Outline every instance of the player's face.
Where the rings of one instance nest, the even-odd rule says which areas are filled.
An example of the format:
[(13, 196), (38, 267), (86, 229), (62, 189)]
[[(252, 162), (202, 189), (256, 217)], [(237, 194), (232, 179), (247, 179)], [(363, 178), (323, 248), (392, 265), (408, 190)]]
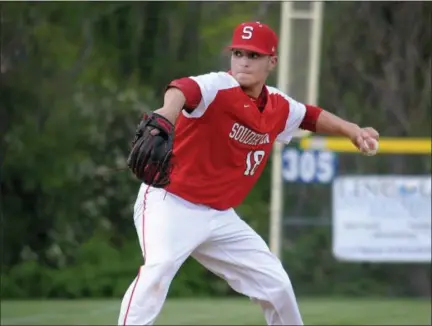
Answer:
[(237, 49), (232, 50), (231, 63), (231, 72), (233, 76), (239, 83), (243, 87), (252, 87), (258, 84), (264, 84), (269, 74), (274, 68), (277, 62), (277, 57), (273, 56), (265, 55), (245, 50)]

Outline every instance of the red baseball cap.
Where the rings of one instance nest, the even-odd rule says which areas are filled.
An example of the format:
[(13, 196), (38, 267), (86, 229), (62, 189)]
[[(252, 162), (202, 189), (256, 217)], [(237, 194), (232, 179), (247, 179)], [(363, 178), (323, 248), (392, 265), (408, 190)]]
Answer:
[(240, 24), (235, 28), (232, 39), (232, 44), (227, 48), (231, 49), (241, 49), (255, 52), (267, 55), (273, 55), (276, 53), (278, 44), (278, 38), (276, 33), (267, 25), (260, 22), (245, 22)]

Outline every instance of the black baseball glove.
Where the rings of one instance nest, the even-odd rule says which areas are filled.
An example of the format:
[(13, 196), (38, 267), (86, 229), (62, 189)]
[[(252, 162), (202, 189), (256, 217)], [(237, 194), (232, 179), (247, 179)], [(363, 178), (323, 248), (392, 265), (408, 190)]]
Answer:
[(132, 148), (127, 161), (129, 168), (136, 177), (148, 185), (158, 188), (165, 188), (170, 182), (170, 175), (172, 168), (172, 153), (174, 133), (174, 127), (172, 123), (164, 117), (156, 113), (145, 114), (136, 131), (135, 137), (132, 143)]

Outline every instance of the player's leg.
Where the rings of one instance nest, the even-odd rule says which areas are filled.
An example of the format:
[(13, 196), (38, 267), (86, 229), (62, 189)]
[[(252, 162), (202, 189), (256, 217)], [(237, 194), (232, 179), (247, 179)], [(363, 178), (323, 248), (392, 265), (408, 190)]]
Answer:
[(207, 268), (227, 281), (234, 290), (247, 296), (261, 305), (268, 325), (303, 325), (302, 320), (291, 282), (279, 259), (272, 254), (264, 241), (249, 225), (239, 218), (233, 209), (220, 214), (213, 222), (214, 226), (211, 238), (196, 249), (191, 255)]
[(134, 220), (145, 262), (140, 268), (137, 276), (124, 295), (118, 320), (118, 325), (152, 325), (159, 314), (167, 295), (171, 282), (181, 265), (195, 248), (206, 239), (209, 234), (209, 221), (203, 213), (202, 209), (168, 193), (163, 190), (153, 188), (143, 185), (140, 189), (134, 209)]

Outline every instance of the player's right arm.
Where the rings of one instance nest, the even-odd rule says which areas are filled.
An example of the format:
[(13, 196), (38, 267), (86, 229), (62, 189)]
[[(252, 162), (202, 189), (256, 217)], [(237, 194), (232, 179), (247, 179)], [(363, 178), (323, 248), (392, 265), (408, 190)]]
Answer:
[(237, 83), (232, 76), (224, 72), (219, 72), (215, 73), (210, 73), (197, 76), (180, 78), (170, 82), (165, 93), (163, 106), (155, 112), (164, 116), (174, 124), (180, 113), (183, 111), (184, 116), (188, 118), (199, 118), (203, 116), (210, 104), (214, 101), (219, 90), (225, 89), (237, 86)]
[(170, 88), (166, 90), (164, 97), (164, 102), (162, 107), (154, 111), (154, 112), (159, 114), (166, 118), (174, 125), (181, 111), (184, 107), (186, 102), (186, 98), (184, 94), (180, 89), (176, 88)]

